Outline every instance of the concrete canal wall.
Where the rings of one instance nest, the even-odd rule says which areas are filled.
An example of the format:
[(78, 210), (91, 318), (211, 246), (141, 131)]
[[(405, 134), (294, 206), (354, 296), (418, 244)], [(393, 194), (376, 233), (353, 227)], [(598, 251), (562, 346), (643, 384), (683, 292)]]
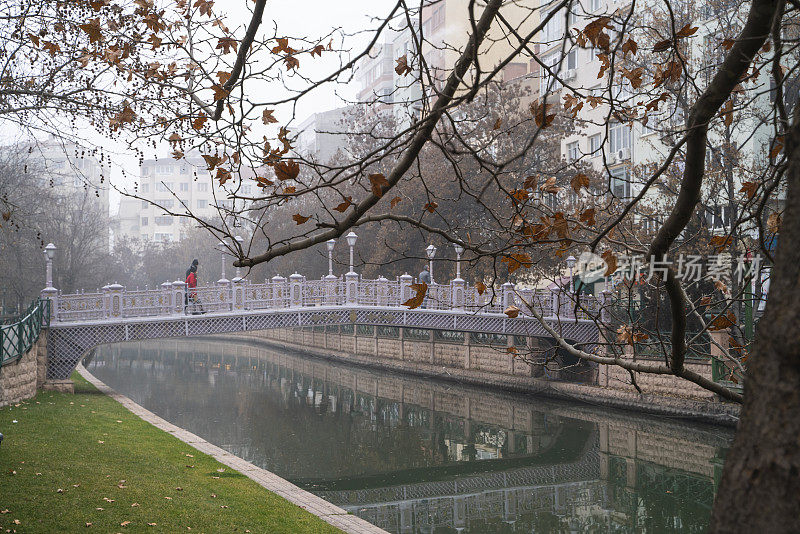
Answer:
[[(527, 350), (547, 348), (552, 345), (549, 339), (514, 336), (477, 337), (463, 332), (439, 332), (418, 329), (357, 327), (318, 327), (257, 331), (240, 337), (261, 340), (271, 344), (304, 350), (315, 355), (371, 367), (497, 388), (512, 391), (543, 394), (551, 397), (582, 401), (590, 403), (731, 425), (738, 421), (739, 405), (720, 401), (711, 393), (693, 384), (675, 377), (637, 374), (637, 382), (644, 391), (640, 395), (631, 384), (628, 372), (620, 368), (607, 366), (591, 367), (585, 362), (569, 364), (558, 358), (546, 366), (527, 363), (507, 349), (514, 346), (521, 355)], [(690, 362), (687, 367), (704, 376), (711, 377), (711, 365), (705, 362)], [(577, 377), (579, 382), (566, 380)]]

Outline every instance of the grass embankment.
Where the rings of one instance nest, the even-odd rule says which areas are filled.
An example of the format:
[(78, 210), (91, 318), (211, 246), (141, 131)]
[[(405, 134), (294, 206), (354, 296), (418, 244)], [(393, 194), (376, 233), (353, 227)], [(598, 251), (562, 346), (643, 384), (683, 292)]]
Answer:
[(75, 374), (75, 395), (42, 391), (36, 397), (17, 406), (0, 408), (0, 430), (5, 436), (0, 451), (0, 524), (3, 532), (66, 532), (94, 530), (105, 532), (135, 531), (162, 532), (303, 532), (341, 532), (320, 519), (263, 488), (242, 474), (230, 469), (172, 436), (144, 422)]

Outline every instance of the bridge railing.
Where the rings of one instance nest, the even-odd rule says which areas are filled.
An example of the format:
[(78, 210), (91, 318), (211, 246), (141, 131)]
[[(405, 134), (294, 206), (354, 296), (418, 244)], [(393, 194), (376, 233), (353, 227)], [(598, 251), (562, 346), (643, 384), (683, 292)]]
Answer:
[[(262, 283), (236, 279), (190, 289), (182, 282), (163, 283), (158, 289), (129, 290), (118, 284), (106, 286), (96, 293), (47, 294), (53, 301), (52, 321), (69, 322), (206, 313), (354, 305), (377, 307), (404, 308), (403, 304), (415, 295), (412, 276), (404, 275), (393, 280), (385, 278), (365, 279), (353, 274), (344, 277), (328, 276), (318, 280), (309, 280), (296, 273), (287, 278), (276, 276)], [(600, 300), (590, 295), (576, 295), (572, 293), (547, 289), (517, 289), (511, 284), (480, 289), (460, 279), (443, 284), (433, 283), (429, 284), (422, 308), (469, 313), (501, 314), (511, 305), (518, 307), (524, 316), (532, 316), (531, 307), (544, 317), (589, 319), (598, 318), (602, 308)]]
[(8, 321), (0, 327), (0, 367), (18, 360), (31, 349), (38, 339), (42, 329), (48, 325), (50, 316), (50, 301), (46, 299), (37, 299), (29, 306), (27, 310), (13, 321)]

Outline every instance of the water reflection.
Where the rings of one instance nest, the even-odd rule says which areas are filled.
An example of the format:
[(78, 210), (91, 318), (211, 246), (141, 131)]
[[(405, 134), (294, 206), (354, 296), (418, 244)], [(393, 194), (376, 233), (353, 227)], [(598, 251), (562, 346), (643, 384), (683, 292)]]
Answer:
[(239, 456), (276, 473), (393, 533), (497, 532), (702, 532), (706, 530), (724, 453), (733, 435), (728, 430), (623, 413), (596, 407), (488, 392), (484, 390), (377, 372), (328, 362), (285, 350), (277, 351), (255, 344), (237, 344), (211, 339), (130, 343), (98, 348), (88, 368), (99, 378), (152, 411)]

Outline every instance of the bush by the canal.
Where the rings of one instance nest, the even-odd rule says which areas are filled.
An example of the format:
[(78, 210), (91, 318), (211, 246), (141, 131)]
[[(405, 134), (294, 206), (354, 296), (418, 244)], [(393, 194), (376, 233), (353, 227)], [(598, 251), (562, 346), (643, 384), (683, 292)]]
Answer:
[(142, 530), (168, 532), (340, 532), (318, 518), (263, 488), (243, 475), (230, 469), (172, 436), (146, 423), (75, 374), (75, 395), (41, 391), (34, 399), (0, 410), (0, 430), (6, 435), (0, 450), (0, 525), (2, 532), (70, 532), (96, 529), (103, 532)]

